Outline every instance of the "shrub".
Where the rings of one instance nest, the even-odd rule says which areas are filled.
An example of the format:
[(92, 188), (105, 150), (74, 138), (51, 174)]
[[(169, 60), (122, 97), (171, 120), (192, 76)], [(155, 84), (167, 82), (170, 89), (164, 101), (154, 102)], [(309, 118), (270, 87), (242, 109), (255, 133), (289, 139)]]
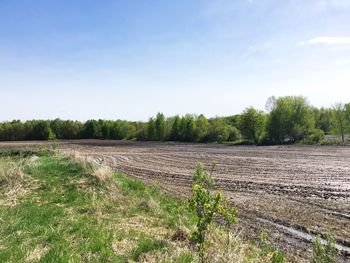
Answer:
[(214, 221), (215, 216), (220, 215), (229, 225), (236, 222), (236, 210), (230, 207), (228, 201), (222, 196), (221, 192), (211, 193), (210, 189), (213, 185), (213, 180), (211, 176), (215, 166), (213, 165), (211, 172), (209, 173), (204, 170), (203, 164), (198, 163), (196, 169), (193, 175), (194, 184), (192, 186), (192, 195), (189, 201), (189, 207), (196, 215), (197, 219), (196, 226), (196, 230), (192, 233), (191, 240), (196, 246), (198, 250), (198, 254), (201, 262), (205, 262), (205, 257), (204, 253), (206, 242), (206, 233), (210, 224)]
[(316, 129), (313, 131), (303, 139), (302, 143), (307, 144), (318, 144), (322, 142), (324, 138), (324, 133), (323, 131), (319, 129)]
[(235, 142), (240, 140), (241, 139), (241, 135), (240, 131), (235, 127), (231, 126), (229, 128), (229, 135), (227, 140), (230, 141)]

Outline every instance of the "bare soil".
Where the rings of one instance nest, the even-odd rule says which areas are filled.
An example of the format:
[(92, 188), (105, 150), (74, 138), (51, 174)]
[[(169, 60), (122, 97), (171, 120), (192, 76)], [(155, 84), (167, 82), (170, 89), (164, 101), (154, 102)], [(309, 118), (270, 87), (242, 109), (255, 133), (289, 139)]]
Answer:
[[(118, 141), (80, 140), (76, 141), (62, 141), (58, 143), (60, 148), (67, 150), (75, 150), (93, 160), (101, 160), (113, 168), (147, 183), (156, 183), (165, 191), (173, 195), (184, 196), (189, 193), (191, 184), (191, 173), (194, 169), (197, 162), (202, 162), (209, 168), (212, 162), (216, 162), (217, 166), (213, 175), (216, 183), (216, 188), (222, 191), (233, 203), (239, 209), (242, 233), (250, 238), (258, 239), (260, 231), (267, 231), (276, 245), (288, 253), (291, 259), (297, 261), (306, 261), (310, 254), (310, 242), (282, 228), (276, 227), (277, 224), (307, 233), (324, 236), (328, 233), (332, 234), (339, 245), (350, 249), (350, 147), (332, 146), (268, 146), (264, 147), (246, 146), (236, 146), (209, 144), (201, 144)], [(23, 146), (32, 146), (40, 144), (50, 144), (46, 142), (6, 142), (0, 143), (0, 147)], [(350, 262), (349, 252), (344, 249), (341, 261)]]

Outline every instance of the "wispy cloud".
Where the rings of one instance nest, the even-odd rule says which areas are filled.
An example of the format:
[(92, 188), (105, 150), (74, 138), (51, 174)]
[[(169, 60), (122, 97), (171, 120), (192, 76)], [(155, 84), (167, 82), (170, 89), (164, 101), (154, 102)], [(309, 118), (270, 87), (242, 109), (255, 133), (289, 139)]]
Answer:
[(318, 37), (305, 41), (301, 42), (301, 45), (317, 45), (321, 44), (326, 45), (350, 45), (350, 37)]
[(318, 2), (319, 7), (326, 9), (331, 7), (336, 8), (349, 8), (350, 6), (350, 1), (348, 0), (317, 0)]

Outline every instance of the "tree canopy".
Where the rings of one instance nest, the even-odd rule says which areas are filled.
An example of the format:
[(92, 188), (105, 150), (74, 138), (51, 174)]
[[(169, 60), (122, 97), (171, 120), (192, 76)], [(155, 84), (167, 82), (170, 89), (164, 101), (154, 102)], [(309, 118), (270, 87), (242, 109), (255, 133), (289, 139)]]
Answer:
[(287, 96), (278, 98), (272, 97), (267, 100), (265, 112), (251, 107), (247, 108), (240, 114), (223, 117), (207, 118), (203, 115), (187, 114), (183, 116), (178, 115), (166, 118), (163, 113), (159, 113), (154, 117), (149, 118), (147, 122), (134, 122), (123, 120), (89, 120), (85, 122), (58, 119), (52, 120), (32, 120), (24, 122), (17, 120), (0, 123), (0, 140), (41, 140), (64, 139), (108, 139), (125, 140), (130, 139), (158, 141), (209, 142), (216, 142), (220, 143), (227, 142), (259, 144), (263, 143), (276, 144), (303, 142), (317, 143), (322, 139), (324, 134), (338, 134), (345, 142), (345, 134), (350, 132), (350, 104), (336, 103), (330, 108), (316, 108), (311, 106), (305, 97), (299, 96)]

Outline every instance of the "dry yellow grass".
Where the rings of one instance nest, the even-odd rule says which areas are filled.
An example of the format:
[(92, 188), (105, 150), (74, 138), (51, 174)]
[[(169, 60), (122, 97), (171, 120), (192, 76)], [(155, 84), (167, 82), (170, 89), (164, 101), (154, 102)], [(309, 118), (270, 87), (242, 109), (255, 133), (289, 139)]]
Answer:
[(0, 206), (13, 206), (18, 204), (20, 198), (29, 193), (36, 184), (36, 182), (31, 178), (23, 172), (25, 165), (35, 165), (37, 159), (32, 157), (32, 158), (14, 161), (9, 158), (0, 158), (0, 183), (1, 189), (0, 193), (3, 196), (0, 200)]
[(28, 253), (27, 257), (26, 262), (38, 262), (41, 258), (48, 250), (49, 248), (44, 246), (40, 244), (32, 250), (28, 252)]
[(23, 171), (23, 161), (19, 162), (11, 161), (7, 158), (3, 158), (5, 159), (0, 159), (0, 184), (11, 187), (18, 183), (19, 182), (23, 181), (24, 174)]
[(105, 182), (111, 178), (114, 172), (113, 171), (110, 167), (103, 165), (94, 165), (93, 168), (93, 172), (90, 174), (98, 180), (102, 182)]

